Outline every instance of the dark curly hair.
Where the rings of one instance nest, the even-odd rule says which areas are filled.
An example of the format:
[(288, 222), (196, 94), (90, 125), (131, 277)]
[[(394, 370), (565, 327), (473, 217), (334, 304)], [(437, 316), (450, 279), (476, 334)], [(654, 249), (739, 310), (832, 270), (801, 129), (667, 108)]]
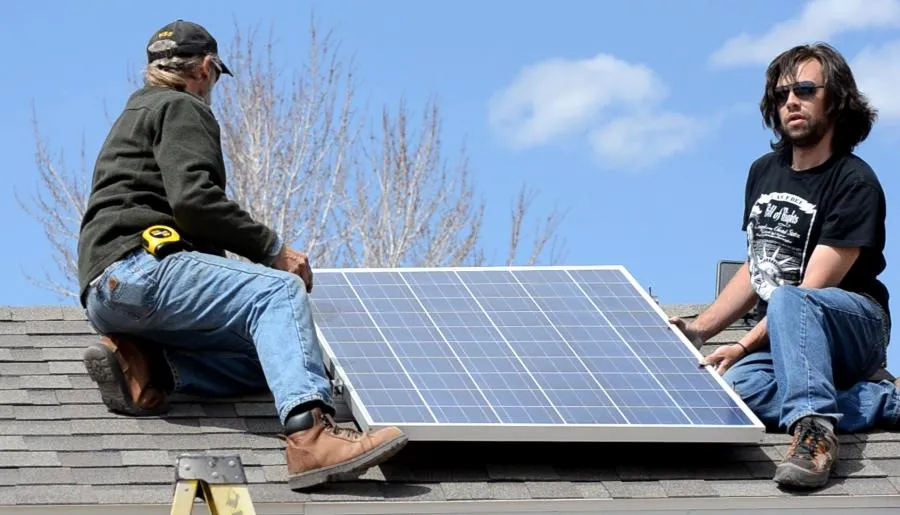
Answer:
[(834, 48), (827, 43), (819, 42), (812, 44), (796, 46), (782, 53), (773, 60), (766, 71), (766, 81), (765, 92), (760, 104), (760, 109), (765, 125), (775, 133), (777, 140), (771, 143), (771, 148), (780, 153), (790, 152), (792, 143), (784, 137), (778, 112), (779, 107), (775, 92), (779, 79), (784, 76), (794, 79), (799, 64), (809, 59), (817, 59), (821, 64), (825, 87), (826, 114), (834, 124), (834, 132), (832, 142), (832, 153), (848, 153), (853, 151), (857, 145), (866, 139), (877, 117), (877, 110), (871, 106), (865, 96), (859, 91), (851, 69), (842, 55)]

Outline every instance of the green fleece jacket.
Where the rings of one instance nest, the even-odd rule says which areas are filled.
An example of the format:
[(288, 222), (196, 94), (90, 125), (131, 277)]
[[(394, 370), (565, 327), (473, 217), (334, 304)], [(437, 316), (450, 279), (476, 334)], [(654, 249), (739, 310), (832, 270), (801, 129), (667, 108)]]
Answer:
[(172, 225), (198, 251), (221, 255), (227, 250), (259, 263), (269, 264), (281, 241), (273, 230), (253, 220), (249, 214), (226, 196), (226, 172), (221, 146), (219, 125), (208, 105), (195, 95), (162, 87), (144, 87), (131, 95), (122, 113), (113, 125), (96, 161), (90, 198), (81, 226), (78, 247), (78, 271), (82, 306), (89, 283), (109, 265), (141, 245), (141, 233), (152, 224)]

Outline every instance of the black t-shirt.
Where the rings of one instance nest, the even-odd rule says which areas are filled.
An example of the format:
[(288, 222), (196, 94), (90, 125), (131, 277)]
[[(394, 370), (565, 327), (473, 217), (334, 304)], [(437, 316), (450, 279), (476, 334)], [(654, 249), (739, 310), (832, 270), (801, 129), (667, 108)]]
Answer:
[(889, 293), (877, 277), (887, 265), (884, 257), (886, 204), (884, 192), (874, 172), (866, 162), (854, 154), (834, 155), (824, 163), (814, 168), (797, 172), (790, 167), (790, 162), (776, 152), (771, 152), (754, 161), (750, 169), (746, 186), (745, 206), (742, 229), (747, 232), (748, 255), (752, 285), (759, 297), (758, 317), (764, 316), (768, 299), (775, 287), (784, 284), (799, 285), (803, 279), (814, 248), (819, 244), (837, 247), (862, 247), (859, 256), (838, 287), (850, 291), (870, 295), (888, 312)]

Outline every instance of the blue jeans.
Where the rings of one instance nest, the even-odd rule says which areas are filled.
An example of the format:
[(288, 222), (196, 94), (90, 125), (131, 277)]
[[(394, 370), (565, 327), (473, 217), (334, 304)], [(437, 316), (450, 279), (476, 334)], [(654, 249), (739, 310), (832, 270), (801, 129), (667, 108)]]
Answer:
[(328, 408), (332, 407), (331, 387), (326, 375), (306, 290), (298, 276), (263, 266), (196, 252), (179, 252), (160, 260), (139, 249), (107, 268), (88, 291), (86, 302), (88, 319), (101, 334), (126, 333), (158, 342), (172, 371), (176, 392), (215, 397), (232, 396), (269, 390), (272, 394), (282, 424), (292, 408), (307, 402), (320, 401)]
[(848, 432), (867, 430), (879, 424), (894, 425), (900, 418), (900, 393), (890, 381), (872, 382), (866, 380), (881, 367), (885, 357), (890, 328), (885, 314), (878, 304), (868, 297), (836, 288), (804, 289), (792, 286), (780, 286), (771, 295), (767, 312), (768, 349), (757, 351), (741, 359), (724, 374), (724, 379), (766, 425), (792, 431), (793, 424), (804, 416), (815, 415), (832, 419), (838, 430)]

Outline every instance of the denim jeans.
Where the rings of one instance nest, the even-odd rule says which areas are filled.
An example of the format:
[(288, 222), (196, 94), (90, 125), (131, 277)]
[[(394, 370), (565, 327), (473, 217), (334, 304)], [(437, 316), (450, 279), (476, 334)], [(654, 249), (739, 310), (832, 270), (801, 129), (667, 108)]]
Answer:
[(124, 333), (142, 337), (159, 344), (172, 371), (176, 392), (215, 397), (232, 396), (269, 390), (272, 394), (282, 424), (291, 409), (302, 403), (320, 401), (330, 408), (332, 403), (330, 383), (326, 376), (320, 347), (317, 340), (307, 292), (298, 276), (263, 266), (196, 252), (181, 252), (159, 259), (139, 249), (110, 266), (93, 282), (86, 299), (88, 319), (101, 334)]
[(831, 418), (838, 430), (848, 432), (867, 430), (879, 424), (894, 425), (900, 417), (900, 393), (890, 381), (872, 382), (866, 380), (881, 367), (885, 357), (890, 328), (885, 314), (879, 305), (868, 297), (836, 288), (807, 289), (791, 286), (780, 286), (771, 295), (767, 312), (768, 348), (750, 354), (741, 359), (724, 374), (724, 379), (767, 426), (791, 431), (795, 422), (804, 416), (813, 415)]

